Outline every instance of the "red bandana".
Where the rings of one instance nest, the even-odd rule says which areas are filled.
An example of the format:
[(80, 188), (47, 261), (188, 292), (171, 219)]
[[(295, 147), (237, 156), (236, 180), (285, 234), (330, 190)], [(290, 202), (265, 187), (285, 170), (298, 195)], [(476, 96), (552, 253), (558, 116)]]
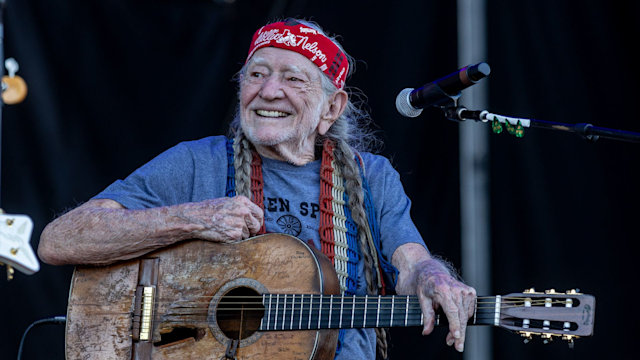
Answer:
[(265, 47), (275, 47), (284, 49), (294, 51), (306, 57), (319, 67), (319, 69), (325, 73), (338, 89), (342, 89), (344, 85), (349, 66), (348, 61), (344, 53), (329, 38), (312, 28), (291, 19), (270, 24), (258, 29), (254, 35), (250, 45), (247, 61), (249, 60), (256, 50)]

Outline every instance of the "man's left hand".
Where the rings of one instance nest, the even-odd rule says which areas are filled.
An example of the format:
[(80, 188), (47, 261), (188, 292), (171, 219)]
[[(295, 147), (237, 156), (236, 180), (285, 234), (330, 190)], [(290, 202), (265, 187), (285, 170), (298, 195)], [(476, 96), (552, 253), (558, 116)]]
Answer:
[(399, 271), (396, 287), (396, 292), (401, 295), (418, 295), (423, 315), (423, 335), (428, 335), (433, 331), (435, 323), (435, 313), (440, 307), (446, 315), (449, 325), (449, 332), (446, 338), (446, 343), (450, 346), (455, 344), (455, 349), (463, 352), (467, 322), (474, 315), (476, 303), (476, 292), (474, 288), (466, 285), (457, 279), (447, 265), (441, 261), (431, 256), (424, 246), (416, 243), (407, 243), (398, 247), (393, 256), (392, 263)]
[(415, 268), (416, 274), (416, 292), (419, 298), (424, 320), (423, 335), (428, 335), (433, 331), (435, 322), (435, 312), (438, 308), (442, 309), (446, 316), (449, 324), (449, 332), (446, 337), (446, 343), (450, 346), (455, 344), (456, 350), (462, 352), (464, 348), (465, 335), (468, 320), (474, 315), (476, 303), (476, 293), (475, 289), (464, 284), (456, 279), (451, 275), (441, 269), (443, 265), (437, 260), (432, 258), (418, 264)]

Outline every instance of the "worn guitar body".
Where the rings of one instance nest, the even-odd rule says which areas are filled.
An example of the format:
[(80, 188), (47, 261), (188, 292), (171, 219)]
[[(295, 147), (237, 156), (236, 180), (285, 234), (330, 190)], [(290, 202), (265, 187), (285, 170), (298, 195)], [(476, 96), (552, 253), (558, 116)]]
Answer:
[[(77, 267), (73, 276), (67, 314), (66, 341), (66, 359), (222, 359), (233, 337), (240, 340), (234, 355), (239, 359), (333, 359), (337, 339), (337, 330), (277, 331), (257, 331), (260, 319), (241, 316), (232, 321), (225, 321), (216, 311), (221, 297), (233, 293), (234, 289), (241, 289), (240, 295), (269, 293), (292, 294), (339, 294), (339, 286), (332, 265), (328, 259), (296, 238), (280, 234), (268, 234), (230, 245), (194, 240), (181, 243), (149, 254), (142, 258), (104, 267)], [(153, 288), (154, 294), (148, 305), (152, 314), (150, 323), (144, 324), (143, 286)], [(146, 325), (149, 329), (149, 340), (142, 336)]]

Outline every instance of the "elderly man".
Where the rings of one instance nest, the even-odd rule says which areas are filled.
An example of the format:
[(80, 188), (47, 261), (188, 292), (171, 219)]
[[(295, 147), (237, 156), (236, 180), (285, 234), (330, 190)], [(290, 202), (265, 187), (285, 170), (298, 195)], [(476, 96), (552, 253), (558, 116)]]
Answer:
[[(118, 180), (91, 200), (53, 221), (43, 230), (38, 252), (43, 261), (53, 264), (108, 264), (133, 258), (189, 238), (228, 243), (235, 242), (266, 232), (284, 232), (300, 238), (333, 257), (343, 294), (378, 294), (385, 285), (400, 294), (418, 294), (424, 321), (423, 335), (432, 333), (436, 308), (442, 308), (450, 322), (446, 343), (463, 352), (467, 320), (474, 314), (475, 290), (458, 281), (443, 263), (431, 256), (410, 217), (410, 202), (404, 193), (397, 173), (385, 158), (365, 152), (369, 136), (361, 121), (367, 116), (352, 104), (343, 86), (351, 68), (348, 56), (334, 39), (327, 37), (317, 25), (299, 20), (288, 19), (261, 27), (253, 37), (246, 63), (239, 74), (239, 110), (228, 138), (219, 136), (179, 144), (140, 168), (124, 180)], [(376, 333), (371, 329), (351, 329), (342, 332), (336, 356), (340, 359), (375, 359)], [(378, 350), (385, 350), (384, 332), (378, 331)], [(340, 218), (345, 226), (334, 226)]]

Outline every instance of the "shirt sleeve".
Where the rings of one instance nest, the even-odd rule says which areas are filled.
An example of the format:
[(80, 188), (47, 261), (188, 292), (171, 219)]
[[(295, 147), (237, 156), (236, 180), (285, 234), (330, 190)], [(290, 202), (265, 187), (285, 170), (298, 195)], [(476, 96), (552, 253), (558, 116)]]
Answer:
[(194, 160), (190, 150), (183, 142), (162, 153), (136, 170), (123, 180), (117, 180), (93, 198), (96, 199), (113, 199), (129, 209), (140, 209), (172, 205), (188, 201), (192, 192), (193, 181), (190, 180), (194, 171)]
[(405, 192), (398, 173), (391, 165), (388, 159), (382, 156), (364, 153), (362, 155), (365, 165), (365, 173), (371, 190), (376, 216), (379, 226), (381, 238), (381, 250), (384, 257), (390, 262), (393, 254), (398, 247), (407, 243), (415, 243), (420, 244), (426, 248), (424, 241), (411, 218), (410, 212), (411, 208), (411, 202)]

